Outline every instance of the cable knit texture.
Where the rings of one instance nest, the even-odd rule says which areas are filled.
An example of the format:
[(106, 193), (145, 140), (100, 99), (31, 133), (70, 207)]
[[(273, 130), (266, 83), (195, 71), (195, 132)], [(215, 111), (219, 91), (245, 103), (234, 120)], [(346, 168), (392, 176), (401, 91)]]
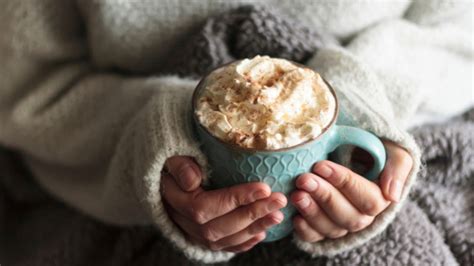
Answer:
[[(276, 2), (269, 8), (249, 6), (227, 11), (247, 1), (197, 1), (184, 5), (177, 1), (160, 2), (72, 1), (47, 0), (39, 4), (33, 1), (8, 2), (0, 12), (0, 23), (4, 29), (0, 42), (0, 83), (0, 144), (15, 150), (41, 187), (68, 205), (103, 222), (121, 225), (155, 225), (166, 239), (191, 259), (208, 263), (229, 260), (234, 254), (224, 252), (214, 252), (190, 243), (168, 217), (162, 203), (160, 191), (160, 172), (166, 158), (175, 155), (193, 155), (205, 169), (206, 163), (193, 136), (190, 118), (190, 97), (196, 81), (163, 74), (197, 77), (217, 66), (237, 58), (266, 54), (306, 63), (327, 78), (337, 91), (342, 109), (341, 123), (356, 125), (397, 143), (410, 151), (415, 163), (403, 192), (401, 203), (389, 207), (366, 229), (335, 240), (327, 240), (312, 244), (295, 239), (296, 246), (312, 255), (336, 256), (314, 260), (329, 263), (378, 263), (380, 258), (353, 254), (372, 254), (379, 246), (408, 244), (418, 239), (413, 248), (418, 253), (392, 257), (402, 263), (414, 263), (429, 260), (434, 263), (449, 264), (456, 260), (472, 262), (472, 238), (460, 238), (460, 231), (453, 231), (449, 222), (444, 229), (427, 226), (432, 219), (443, 219), (444, 215), (422, 211), (412, 202), (402, 207), (414, 183), (420, 164), (420, 152), (414, 140), (404, 129), (426, 96), (450, 84), (458, 88), (473, 85), (466, 82), (466, 71), (472, 64), (472, 44), (466, 31), (450, 20), (452, 15), (460, 13), (464, 7), (451, 7), (447, 13), (439, 13), (435, 7), (422, 12), (421, 2), (396, 1), (382, 5), (374, 3), (347, 4), (344, 0), (316, 5), (311, 1)], [(84, 242), (71, 231), (50, 245), (61, 246), (78, 241), (76, 249), (86, 252), (97, 239), (120, 229), (99, 224), (79, 215), (77, 229), (89, 232), (89, 227), (112, 228)], [(139, 243), (141, 252), (155, 245), (174, 254), (163, 242), (145, 237), (150, 231), (136, 227), (137, 239), (117, 246), (117, 262), (141, 261), (127, 243)], [(80, 254), (68, 256), (53, 248), (51, 253), (36, 258), (45, 262), (54, 257), (61, 264), (80, 260)], [(436, 250), (423, 250), (430, 243), (442, 243), (444, 235), (437, 234), (442, 229), (458, 238), (451, 243), (459, 248), (451, 254), (446, 244), (436, 244)], [(279, 242), (259, 248), (268, 255), (254, 259), (275, 259)], [(429, 193), (417, 193), (420, 206), (430, 206)], [(5, 203), (16, 193), (6, 181)], [(391, 229), (384, 230), (403, 207), (403, 211)], [(412, 58), (413, 62), (402, 66), (399, 58)], [(409, 225), (410, 216), (425, 217)], [(9, 212), (9, 205), (0, 204), (0, 211)], [(0, 221), (0, 226), (12, 226), (10, 221)], [(447, 73), (434, 78), (430, 73)], [(463, 197), (455, 200), (464, 207)], [(155, 262), (164, 259), (154, 254)], [(434, 259), (430, 254), (443, 255)], [(58, 212), (70, 215), (70, 210)], [(406, 18), (400, 17), (406, 10)]]

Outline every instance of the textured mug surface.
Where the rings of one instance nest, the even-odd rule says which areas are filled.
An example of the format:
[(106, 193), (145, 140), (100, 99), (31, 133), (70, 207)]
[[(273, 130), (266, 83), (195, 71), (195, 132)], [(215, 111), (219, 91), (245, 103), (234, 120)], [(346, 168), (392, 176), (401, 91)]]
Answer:
[[(243, 183), (254, 182), (263, 182), (269, 185), (273, 192), (282, 192), (288, 199), (295, 186), (295, 179), (302, 173), (309, 172), (314, 163), (328, 158), (328, 154), (332, 152), (341, 145), (354, 145), (367, 151), (374, 159), (374, 167), (364, 176), (372, 180), (378, 177), (384, 166), (386, 158), (385, 150), (381, 141), (374, 135), (359, 128), (335, 125), (339, 108), (337, 102), (337, 98), (330, 84), (326, 82), (336, 100), (336, 113), (331, 123), (317, 138), (292, 147), (276, 150), (263, 150), (247, 149), (227, 143), (214, 137), (211, 133), (200, 124), (195, 114), (193, 116), (197, 134), (202, 149), (208, 160), (209, 177), (212, 188), (221, 188)], [(270, 228), (266, 233), (265, 242), (275, 241), (288, 235), (293, 231), (292, 218), (297, 210), (289, 203), (282, 211), (285, 217), (281, 223)], [(193, 113), (199, 92), (205, 82), (205, 77), (198, 85), (193, 96)]]
[[(374, 157), (375, 167), (367, 174), (367, 178), (375, 179), (383, 168), (385, 160), (385, 151), (379, 139), (370, 133), (357, 128), (334, 125), (317, 139), (303, 145), (282, 151), (269, 151), (247, 152), (224, 145), (200, 127), (198, 127), (198, 134), (202, 144), (202, 148), (208, 159), (211, 184), (213, 188), (220, 188), (248, 182), (264, 182), (270, 186), (273, 192), (283, 192), (288, 198), (295, 187), (296, 176), (309, 171), (315, 162), (327, 159), (328, 153), (332, 152), (339, 146), (345, 144), (353, 144), (365, 149)], [(292, 218), (297, 210), (289, 203), (282, 211), (285, 217), (281, 223), (270, 228), (264, 241), (268, 242), (280, 239), (291, 233), (293, 229)], [(355, 140), (351, 137), (357, 135)]]

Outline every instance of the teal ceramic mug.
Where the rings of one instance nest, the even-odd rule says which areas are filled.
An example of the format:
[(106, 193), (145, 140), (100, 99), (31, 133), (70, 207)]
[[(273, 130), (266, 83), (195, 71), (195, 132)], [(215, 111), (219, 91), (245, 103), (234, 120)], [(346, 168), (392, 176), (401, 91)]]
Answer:
[[(311, 140), (292, 147), (275, 150), (264, 150), (248, 149), (225, 142), (215, 137), (204, 127), (200, 123), (194, 111), (200, 92), (206, 85), (206, 79), (208, 75), (201, 80), (193, 94), (193, 118), (198, 138), (201, 144), (201, 148), (207, 157), (211, 188), (221, 188), (248, 182), (263, 182), (269, 185), (273, 192), (282, 192), (288, 198), (295, 188), (295, 179), (301, 174), (310, 171), (314, 163), (328, 158), (328, 154), (332, 152), (341, 145), (354, 145), (368, 152), (374, 158), (374, 165), (364, 176), (371, 180), (376, 179), (384, 167), (386, 155), (383, 143), (374, 135), (357, 127), (341, 126), (335, 124), (339, 111), (338, 101), (335, 92), (329, 83), (325, 81), (336, 101), (336, 112), (331, 122), (317, 138)], [(289, 204), (282, 211), (285, 217), (281, 223), (270, 228), (267, 232), (264, 242), (271, 242), (282, 238), (290, 234), (293, 230), (292, 219), (296, 212), (295, 207)]]

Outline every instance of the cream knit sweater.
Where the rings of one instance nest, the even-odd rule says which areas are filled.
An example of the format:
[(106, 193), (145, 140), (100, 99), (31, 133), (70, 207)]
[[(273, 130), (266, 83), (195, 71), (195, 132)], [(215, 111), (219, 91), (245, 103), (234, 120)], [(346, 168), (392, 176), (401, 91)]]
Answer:
[[(190, 125), (190, 97), (196, 81), (171, 77), (154, 76), (166, 54), (179, 47), (180, 40), (185, 40), (188, 33), (208, 16), (251, 1), (151, 1), (104, 0), (100, 1), (23, 0), (3, 2), (0, 16), (0, 144), (18, 150), (41, 185), (57, 198), (102, 221), (117, 224), (154, 224), (167, 238), (189, 258), (206, 262), (215, 262), (229, 259), (234, 255), (226, 252), (214, 252), (188, 242), (164, 211), (160, 191), (160, 171), (166, 158), (175, 155), (194, 155), (200, 164), (205, 165), (205, 159), (194, 140)], [(419, 151), (413, 140), (404, 130), (416, 110), (428, 98), (452, 85), (454, 93), (442, 94), (451, 97), (458, 91), (472, 90), (472, 81), (468, 81), (473, 60), (472, 29), (468, 27), (472, 21), (472, 5), (467, 2), (455, 3), (451, 1), (374, 1), (293, 1), (260, 1), (298, 18), (309, 26), (322, 28), (347, 42), (347, 47), (328, 47), (320, 50), (308, 63), (334, 85), (350, 123), (372, 131), (381, 137), (390, 139), (409, 150), (415, 162), (402, 196), (405, 200), (419, 168)], [(300, 248), (315, 255), (331, 255), (359, 245), (385, 229), (400, 207), (401, 203), (389, 207), (365, 230), (337, 239), (312, 244), (294, 239)], [(454, 109), (439, 105), (446, 112), (456, 112), (465, 102), (463, 97)]]

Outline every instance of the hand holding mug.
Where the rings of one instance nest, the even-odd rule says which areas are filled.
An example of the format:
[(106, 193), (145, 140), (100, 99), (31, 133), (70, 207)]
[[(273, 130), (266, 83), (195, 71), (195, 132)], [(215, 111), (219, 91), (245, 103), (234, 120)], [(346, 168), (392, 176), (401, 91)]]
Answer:
[(317, 242), (327, 238), (339, 238), (350, 232), (360, 231), (371, 224), (376, 216), (389, 206), (391, 201), (395, 202), (399, 200), (405, 182), (413, 163), (410, 155), (404, 149), (389, 141), (383, 141), (388, 157), (387, 163), (379, 179), (378, 184), (370, 181), (348, 169), (331, 161), (322, 161), (315, 164), (311, 172), (300, 175), (296, 181), (297, 190), (291, 194), (291, 202), (298, 210), (299, 214), (293, 218), (294, 229), (299, 238), (308, 242)]
[(206, 191), (201, 188), (201, 172), (199, 167), (192, 158), (183, 156), (176, 156), (168, 159), (166, 164), (167, 171), (162, 175), (161, 186), (168, 212), (173, 221), (180, 227), (186, 236), (193, 241), (212, 250), (223, 250), (233, 252), (242, 252), (248, 250), (261, 241), (266, 237), (265, 231), (272, 226), (281, 222), (284, 218), (282, 212), (278, 210), (282, 208), (287, 204), (286, 197), (281, 193), (272, 193), (267, 184), (257, 182), (238, 185), (215, 190)]
[[(288, 198), (295, 188), (295, 179), (300, 175), (309, 171), (315, 162), (326, 160), (329, 154), (341, 146), (352, 145), (367, 151), (373, 159), (373, 166), (364, 176), (371, 180), (376, 180), (383, 168), (386, 161), (386, 154), (383, 144), (378, 137), (362, 129), (348, 126), (336, 125), (339, 108), (337, 96), (329, 83), (311, 69), (283, 59), (275, 59), (265, 56), (257, 56), (251, 59), (246, 59), (223, 66), (215, 70), (201, 80), (194, 92), (192, 101), (194, 121), (198, 138), (211, 170), (210, 177), (211, 185), (215, 188), (223, 188), (243, 183), (256, 182), (263, 182), (268, 184), (274, 192), (283, 192)], [(293, 230), (292, 218), (296, 213), (296, 209), (290, 205), (281, 210), (285, 217), (283, 221), (266, 232), (265, 242), (278, 240), (290, 234)]]

